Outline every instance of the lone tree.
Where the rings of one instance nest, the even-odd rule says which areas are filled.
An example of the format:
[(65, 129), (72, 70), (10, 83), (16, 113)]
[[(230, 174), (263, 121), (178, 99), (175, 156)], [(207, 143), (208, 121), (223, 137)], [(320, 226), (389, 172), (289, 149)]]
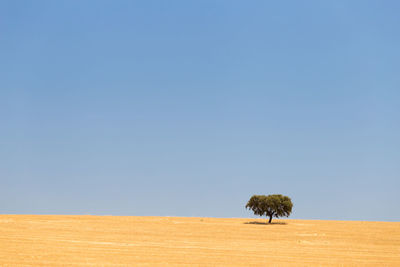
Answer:
[(265, 215), (269, 217), (269, 223), (271, 223), (273, 217), (279, 218), (284, 216), (288, 217), (292, 211), (293, 204), (292, 204), (291, 200), (288, 196), (284, 196), (280, 194), (275, 194), (273, 195), (267, 195), (269, 196), (261, 195), (253, 195), (248, 202), (245, 207), (253, 211), (255, 215), (261, 216)]

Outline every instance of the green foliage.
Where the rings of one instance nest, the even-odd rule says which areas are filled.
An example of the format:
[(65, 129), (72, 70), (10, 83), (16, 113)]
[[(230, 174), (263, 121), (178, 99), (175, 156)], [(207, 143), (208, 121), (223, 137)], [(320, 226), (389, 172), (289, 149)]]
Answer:
[(261, 195), (253, 195), (248, 202), (245, 207), (253, 211), (255, 215), (261, 216), (265, 215), (269, 217), (269, 222), (270, 224), (273, 217), (277, 218), (282, 217), (287, 217), (291, 214), (293, 205), (290, 198), (286, 196), (279, 194), (275, 194), (273, 195), (267, 195), (269, 196)]

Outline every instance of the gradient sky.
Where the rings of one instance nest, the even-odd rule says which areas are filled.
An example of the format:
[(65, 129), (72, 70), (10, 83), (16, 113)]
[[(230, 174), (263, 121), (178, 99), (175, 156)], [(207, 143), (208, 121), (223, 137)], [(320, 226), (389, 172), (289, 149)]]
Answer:
[(251, 217), (252, 213), (243, 207), (251, 195), (279, 193), (290, 196), (295, 204), (292, 218), (399, 221), (400, 215), (400, 1), (154, 1), (0, 1), (0, 214), (88, 214), (241, 217)]

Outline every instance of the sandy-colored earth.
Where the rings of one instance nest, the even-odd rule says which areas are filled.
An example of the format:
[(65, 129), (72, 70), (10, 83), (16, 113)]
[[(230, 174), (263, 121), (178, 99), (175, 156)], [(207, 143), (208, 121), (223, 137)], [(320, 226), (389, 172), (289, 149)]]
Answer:
[(400, 266), (400, 222), (325, 221), (307, 220), (279, 220), (280, 224), (259, 224), (266, 221), (259, 219), (228, 219), (206, 218), (155, 217), (86, 216), (0, 215), (0, 266), (67, 266), (71, 265), (82, 266), (129, 266), (133, 265), (152, 266), (290, 266)]

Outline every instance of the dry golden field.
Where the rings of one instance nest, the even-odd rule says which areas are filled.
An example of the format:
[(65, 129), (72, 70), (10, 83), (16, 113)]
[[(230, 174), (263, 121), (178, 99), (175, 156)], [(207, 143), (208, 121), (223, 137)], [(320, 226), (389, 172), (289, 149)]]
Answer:
[(228, 219), (206, 218), (93, 216), (0, 215), (0, 266), (136, 266), (265, 266), (400, 266), (400, 222), (327, 221), (307, 220), (274, 220), (280, 224), (265, 225), (262, 219)]

